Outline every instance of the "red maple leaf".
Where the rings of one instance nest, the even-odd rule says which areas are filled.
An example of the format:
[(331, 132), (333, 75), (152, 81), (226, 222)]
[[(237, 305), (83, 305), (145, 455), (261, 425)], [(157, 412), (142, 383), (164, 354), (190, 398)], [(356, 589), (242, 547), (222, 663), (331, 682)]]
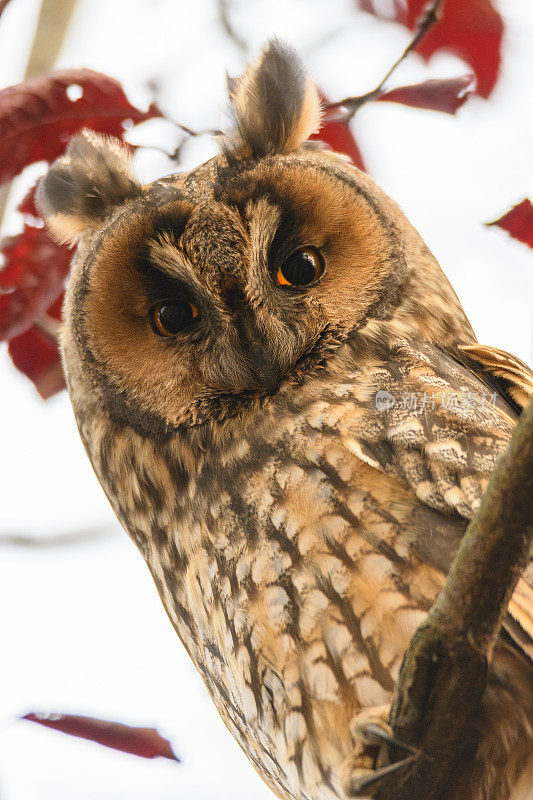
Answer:
[[(0, 91), (0, 184), (13, 178), (26, 166), (40, 160), (51, 161), (62, 154), (70, 137), (84, 128), (88, 128), (119, 137), (124, 133), (124, 123), (129, 120), (134, 124), (162, 115), (156, 105), (152, 104), (144, 113), (131, 104), (118, 81), (100, 73), (85, 69), (74, 69), (54, 72), (38, 76)], [(72, 88), (83, 94), (77, 99), (72, 99)]]
[(455, 114), (466, 101), (470, 92), (475, 89), (475, 79), (473, 75), (467, 75), (456, 78), (446, 79), (433, 79), (417, 84), (393, 88), (382, 93), (377, 99), (381, 101), (395, 102), (414, 107), (433, 110), (451, 114)]
[[(36, 161), (51, 161), (62, 154), (71, 136), (86, 127), (121, 138), (128, 122), (137, 123), (161, 115), (159, 109), (153, 104), (144, 112), (132, 105), (118, 82), (108, 76), (86, 69), (60, 71), (38, 76), (0, 91), (0, 184), (14, 178), (23, 168)], [(4, 262), (0, 275), (0, 340), (8, 340), (8, 349), (14, 364), (32, 380), (44, 398), (64, 388), (64, 381), (53, 321), (59, 319), (65, 281), (68, 276), (71, 254), (67, 247), (56, 245), (48, 235), (35, 206), (35, 189), (31, 189), (18, 209), (26, 216), (22, 233), (0, 241), (0, 252)]]
[[(433, 26), (418, 45), (415, 51), (427, 60), (438, 50), (447, 50), (456, 54), (472, 67), (477, 79), (477, 93), (484, 97), (488, 97), (494, 88), (498, 77), (501, 58), (501, 47), (503, 35), (503, 20), (493, 6), (491, 0), (445, 0), (439, 21)], [(395, 0), (393, 7), (393, 19), (414, 31), (427, 5), (427, 0), (405, 0), (405, 3)], [(359, 0), (359, 5), (364, 10), (379, 16), (384, 16), (381, 12), (382, 5), (376, 5), (370, 0)]]
[(35, 206), (35, 186), (24, 197), (18, 208), (26, 217), (23, 231), (18, 235), (4, 239), (0, 244), (0, 251), (6, 263), (0, 273), (0, 339), (8, 340), (8, 351), (15, 366), (32, 381), (40, 394), (45, 399), (66, 388), (57, 339), (57, 323), (60, 319), (64, 295), (64, 284), (69, 271), (72, 252), (65, 246), (57, 245), (48, 235)]
[(8, 352), (15, 366), (33, 382), (37, 390), (44, 400), (65, 389), (65, 382), (57, 338), (57, 330), (65, 294), (61, 293), (55, 301), (38, 320), (22, 334), (11, 339), (8, 343)]
[(6, 238), (0, 244), (0, 253), (4, 256), (5, 266), (0, 272), (0, 340), (10, 340), (25, 332), (56, 300), (63, 290), (64, 283), (69, 271), (72, 254), (68, 247), (56, 245), (43, 227), (37, 227), (26, 222), (22, 232), (18, 235)]
[(0, 339), (8, 340), (8, 351), (15, 366), (33, 382), (41, 396), (45, 399), (66, 388), (57, 339), (57, 323), (60, 319), (64, 295), (64, 284), (69, 271), (72, 252), (65, 246), (57, 245), (49, 236), (35, 206), (35, 186), (24, 197), (18, 208), (25, 216), (24, 228), (20, 234), (0, 241), (0, 251), (5, 263), (0, 273)]
[[(322, 126), (319, 132), (310, 136), (311, 140), (324, 142), (332, 151), (348, 155), (355, 166), (362, 170), (366, 170), (361, 153), (354, 136), (348, 125), (344, 122), (335, 119), (335, 115), (326, 111), (324, 117)], [(320, 98), (324, 107), (327, 107), (329, 101), (321, 91)]]
[(51, 729), (89, 740), (108, 747), (149, 759), (159, 757), (179, 761), (168, 740), (164, 739), (155, 728), (134, 727), (120, 723), (90, 717), (67, 714), (51, 714), (29, 713), (21, 718), (34, 722)]
[[(46, 399), (61, 391), (66, 387), (57, 341), (55, 336), (35, 325), (24, 333), (8, 342), (8, 352), (17, 369), (30, 378), (42, 398)], [(47, 315), (51, 316), (49, 310)]]
[(515, 205), (515, 206), (500, 218), (487, 224), (489, 226), (497, 226), (505, 230), (514, 238), (528, 245), (533, 249), (533, 206), (528, 198)]

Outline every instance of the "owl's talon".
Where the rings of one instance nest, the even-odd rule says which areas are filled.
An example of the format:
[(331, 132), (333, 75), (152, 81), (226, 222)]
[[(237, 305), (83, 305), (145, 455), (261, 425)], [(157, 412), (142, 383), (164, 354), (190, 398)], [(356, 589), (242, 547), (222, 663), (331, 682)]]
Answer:
[(352, 798), (362, 798), (366, 796), (372, 796), (382, 780), (387, 777), (403, 769), (415, 759), (417, 755), (412, 755), (398, 762), (376, 769), (369, 769), (361, 768), (353, 770), (344, 780), (343, 788), (346, 795)]
[(353, 719), (350, 726), (350, 730), (353, 737), (357, 744), (370, 747), (375, 746), (380, 746), (384, 744), (397, 748), (404, 752), (411, 754), (416, 754), (420, 751), (410, 745), (401, 741), (395, 736), (388, 722), (390, 711), (390, 706), (387, 704), (381, 706), (373, 707), (364, 710), (358, 713)]
[(412, 755), (416, 755), (420, 750), (402, 741), (393, 735), (391, 728), (387, 725), (370, 720), (361, 728), (360, 738), (363, 743), (369, 745), (378, 745), (385, 744), (399, 749)]
[[(384, 778), (401, 770), (415, 759), (419, 751), (410, 745), (396, 738), (387, 721), (389, 716), (390, 706), (385, 705), (366, 709), (357, 714), (352, 721), (350, 728), (355, 744), (353, 752), (343, 765), (341, 779), (347, 796), (352, 797), (371, 796)], [(388, 748), (395, 748), (408, 755), (402, 760), (391, 764), (378, 760), (379, 755), (386, 759)], [(382, 746), (386, 747), (380, 753)]]

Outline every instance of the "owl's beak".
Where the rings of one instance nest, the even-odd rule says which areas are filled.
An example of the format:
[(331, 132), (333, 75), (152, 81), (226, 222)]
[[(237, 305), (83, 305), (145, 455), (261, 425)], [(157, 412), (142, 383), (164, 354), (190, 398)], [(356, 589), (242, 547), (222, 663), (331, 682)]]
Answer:
[(268, 394), (273, 394), (278, 390), (283, 374), (279, 363), (272, 357), (267, 344), (257, 329), (252, 314), (247, 310), (241, 310), (236, 317), (235, 325), (250, 374), (254, 384), (254, 388), (264, 388)]
[(266, 355), (264, 351), (258, 348), (250, 352), (250, 371), (260, 387), (265, 388), (268, 394), (273, 394), (278, 390), (282, 376), (278, 365), (274, 364)]
[(281, 367), (271, 354), (268, 344), (257, 327), (254, 315), (247, 303), (242, 290), (234, 276), (230, 275), (224, 277), (221, 281), (221, 290), (227, 306), (234, 313), (234, 324), (239, 340), (249, 373), (251, 389), (265, 389), (268, 394), (274, 394), (279, 387), (283, 374)]

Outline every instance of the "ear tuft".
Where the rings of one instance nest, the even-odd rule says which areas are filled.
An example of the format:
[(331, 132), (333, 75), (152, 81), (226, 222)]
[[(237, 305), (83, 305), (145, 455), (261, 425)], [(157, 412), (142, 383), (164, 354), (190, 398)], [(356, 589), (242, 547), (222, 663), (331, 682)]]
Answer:
[(39, 183), (36, 198), (37, 206), (55, 239), (61, 243), (74, 243), (85, 228), (99, 224), (111, 209), (139, 195), (142, 187), (132, 176), (130, 153), (124, 144), (117, 139), (102, 136), (86, 129), (72, 139), (64, 156), (57, 159)]
[(287, 153), (297, 150), (311, 134), (320, 128), (321, 109), (318, 91), (308, 76), (304, 66), (294, 49), (274, 39), (267, 44), (258, 59), (249, 66), (241, 78), (229, 84), (230, 98), (235, 126), (224, 139), (223, 151), (229, 158), (257, 158), (276, 153)]

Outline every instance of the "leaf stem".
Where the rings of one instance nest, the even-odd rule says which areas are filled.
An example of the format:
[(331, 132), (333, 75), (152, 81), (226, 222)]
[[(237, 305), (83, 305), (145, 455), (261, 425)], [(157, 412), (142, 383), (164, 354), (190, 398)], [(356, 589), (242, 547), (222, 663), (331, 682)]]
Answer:
[(390, 68), (377, 86), (372, 90), (360, 96), (350, 96), (343, 99), (326, 105), (325, 112), (339, 108), (345, 108), (345, 112), (335, 117), (337, 121), (348, 123), (359, 109), (366, 103), (375, 99), (381, 95), (385, 84), (400, 65), (418, 45), (431, 29), (439, 20), (445, 0), (432, 0), (425, 10), (417, 26), (415, 34), (401, 55)]

